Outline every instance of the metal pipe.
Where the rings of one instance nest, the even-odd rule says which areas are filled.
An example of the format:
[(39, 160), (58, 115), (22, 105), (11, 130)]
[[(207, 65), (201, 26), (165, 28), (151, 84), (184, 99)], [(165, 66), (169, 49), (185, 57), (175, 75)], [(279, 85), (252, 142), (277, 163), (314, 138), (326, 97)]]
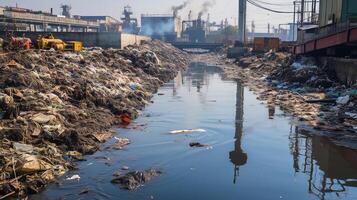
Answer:
[(304, 20), (304, 16), (305, 4), (305, 0), (301, 0), (301, 18), (300, 16), (301, 20), (301, 28), (303, 26)]
[(296, 18), (295, 20), (296, 16), (296, 1), (293, 2), (294, 6), (294, 10), (293, 23), (293, 41), (295, 41), (295, 30)]

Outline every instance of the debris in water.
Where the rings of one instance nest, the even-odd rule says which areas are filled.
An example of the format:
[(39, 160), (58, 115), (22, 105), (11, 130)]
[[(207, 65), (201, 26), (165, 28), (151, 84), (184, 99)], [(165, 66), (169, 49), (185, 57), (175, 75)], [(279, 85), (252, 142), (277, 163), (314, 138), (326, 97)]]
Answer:
[(148, 170), (142, 171), (136, 171), (130, 172), (124, 175), (113, 179), (111, 182), (115, 184), (120, 184), (122, 188), (129, 190), (134, 190), (138, 188), (144, 184), (149, 181), (154, 177), (156, 177), (163, 173), (162, 172), (158, 170), (152, 169)]
[(185, 133), (200, 132), (206, 132), (206, 130), (202, 129), (190, 129), (186, 130), (178, 130), (170, 131), (171, 134), (176, 134)]
[(127, 138), (121, 138), (115, 137), (113, 138), (117, 141), (114, 144), (110, 145), (105, 148), (107, 150), (115, 149), (116, 150), (120, 150), (125, 146), (130, 144), (130, 140)]
[(81, 177), (78, 175), (74, 175), (65, 179), (68, 180), (78, 180), (79, 181)]
[(192, 142), (188, 145), (191, 147), (204, 147), (209, 145), (205, 145), (198, 142)]

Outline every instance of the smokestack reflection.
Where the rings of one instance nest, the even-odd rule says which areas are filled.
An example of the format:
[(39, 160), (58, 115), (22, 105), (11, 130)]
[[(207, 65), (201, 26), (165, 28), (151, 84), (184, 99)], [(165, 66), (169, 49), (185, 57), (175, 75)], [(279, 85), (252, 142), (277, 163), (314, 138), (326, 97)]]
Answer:
[(237, 84), (236, 105), (236, 109), (235, 128), (236, 126), (235, 133), (235, 149), (229, 153), (229, 156), (231, 161), (234, 165), (234, 176), (233, 183), (235, 184), (239, 175), (239, 168), (247, 163), (248, 156), (247, 155), (243, 150), (241, 146), (243, 131), (243, 126), (244, 104), (244, 88), (241, 82), (238, 79)]

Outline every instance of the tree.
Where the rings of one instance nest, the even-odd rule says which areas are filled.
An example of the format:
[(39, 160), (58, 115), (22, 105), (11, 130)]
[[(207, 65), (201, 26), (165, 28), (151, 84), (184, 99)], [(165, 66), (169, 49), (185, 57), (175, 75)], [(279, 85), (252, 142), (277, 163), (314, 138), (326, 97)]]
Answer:
[(228, 26), (222, 30), (222, 33), (228, 35), (236, 35), (237, 33), (237, 28), (234, 26), (230, 25)]

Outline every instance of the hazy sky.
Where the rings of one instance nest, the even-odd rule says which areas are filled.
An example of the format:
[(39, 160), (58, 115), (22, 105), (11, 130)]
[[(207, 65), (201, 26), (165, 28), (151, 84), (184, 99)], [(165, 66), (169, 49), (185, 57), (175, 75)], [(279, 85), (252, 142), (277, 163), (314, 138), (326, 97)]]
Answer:
[[(60, 4), (70, 4), (72, 7), (72, 14), (79, 15), (109, 15), (116, 18), (120, 18), (124, 5), (128, 5), (132, 6), (134, 13), (138, 17), (143, 13), (148, 14), (159, 13), (157, 14), (171, 13), (170, 9), (174, 5), (178, 5), (185, 1), (183, 0), (0, 0), (0, 6), (15, 6), (17, 2), (19, 7), (29, 8), (33, 10), (50, 10), (51, 6), (56, 13), (60, 14)], [(250, 30), (251, 21), (254, 20), (256, 27), (256, 32), (266, 31), (268, 22), (276, 26), (280, 24), (292, 22), (292, 14), (274, 14), (252, 6), (248, 2), (247, 19), (247, 26)], [(223, 19), (227, 18), (231, 24), (235, 24), (238, 14), (238, 0), (215, 0), (216, 2), (214, 6), (210, 9), (209, 13), (211, 13), (211, 20), (219, 22)], [(288, 5), (292, 4), (293, 0), (259, 0), (261, 4), (272, 9), (288, 11), (292, 11), (293, 7)], [(184, 19), (187, 18), (188, 12), (191, 8), (194, 11), (196, 16), (205, 0), (192, 0), (188, 7), (179, 13)], [(275, 5), (267, 5), (263, 2), (268, 2)]]

